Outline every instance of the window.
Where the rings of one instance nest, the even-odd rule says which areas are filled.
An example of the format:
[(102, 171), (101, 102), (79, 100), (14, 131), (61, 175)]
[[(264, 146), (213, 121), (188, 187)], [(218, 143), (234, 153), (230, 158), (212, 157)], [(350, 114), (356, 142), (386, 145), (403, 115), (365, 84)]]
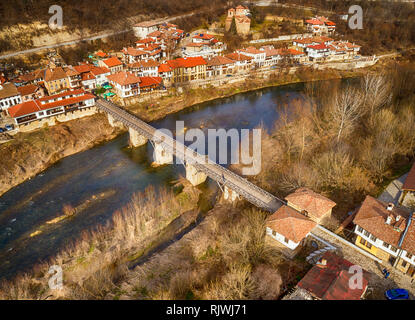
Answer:
[(363, 232), (363, 228), (359, 226), (358, 225), (358, 230), (357, 228), (358, 232), (362, 233)]
[(372, 244), (371, 244), (368, 242), (366, 242), (366, 247), (370, 249), (372, 248)]
[(407, 264), (407, 262), (406, 261), (402, 261), (402, 267), (405, 268)]
[(383, 242), (383, 246), (386, 248), (389, 248), (389, 244), (385, 242)]
[(365, 230), (364, 233), (365, 236), (368, 237), (370, 236), (370, 233), (369, 232)]
[(365, 245), (366, 241), (365, 239), (361, 238), (360, 241), (361, 244), (364, 245)]
[(396, 248), (392, 246), (391, 246), (390, 250), (394, 252), (398, 251), (397, 250), (397, 248)]
[(370, 235), (370, 240), (374, 241), (374, 243), (377, 239), (374, 235)]
[(414, 256), (413, 255), (407, 252), (406, 255), (407, 258), (410, 259)]
[(284, 240), (284, 242), (288, 243), (289, 241), (289, 239), (285, 237)]
[(272, 231), (272, 235), (275, 236), (276, 236), (276, 232), (274, 231)]

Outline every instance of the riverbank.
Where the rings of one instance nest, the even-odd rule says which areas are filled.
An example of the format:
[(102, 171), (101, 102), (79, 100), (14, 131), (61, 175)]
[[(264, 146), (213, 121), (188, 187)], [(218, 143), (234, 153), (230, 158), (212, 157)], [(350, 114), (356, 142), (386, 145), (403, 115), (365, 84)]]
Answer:
[(21, 183), (35, 176), (51, 166), (63, 158), (91, 148), (103, 142), (115, 138), (120, 132), (108, 125), (106, 116), (102, 114), (96, 115), (58, 124), (51, 127), (47, 127), (28, 133), (19, 133), (15, 135), (13, 139), (5, 143), (0, 146), (0, 157), (2, 161), (0, 168), (0, 195)]

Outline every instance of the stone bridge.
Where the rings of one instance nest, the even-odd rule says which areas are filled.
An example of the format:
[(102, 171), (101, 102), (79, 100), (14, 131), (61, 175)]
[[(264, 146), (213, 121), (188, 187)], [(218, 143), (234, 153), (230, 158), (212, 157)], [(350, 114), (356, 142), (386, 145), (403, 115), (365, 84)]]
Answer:
[(285, 202), (250, 182), (244, 178), (209, 159), (208, 156), (201, 154), (187, 147), (182, 143), (167, 135), (163, 134), (155, 128), (111, 102), (103, 99), (98, 99), (96, 103), (96, 107), (107, 114), (109, 123), (113, 126), (127, 126), (130, 136), (130, 142), (133, 147), (137, 147), (143, 145), (148, 141), (152, 143), (154, 150), (153, 154), (154, 160), (157, 164), (164, 164), (173, 163), (173, 155), (180, 159), (186, 167), (186, 177), (194, 186), (204, 182), (208, 176), (217, 181), (224, 194), (225, 199), (233, 201), (242, 197), (251, 203), (260, 208), (274, 213)]

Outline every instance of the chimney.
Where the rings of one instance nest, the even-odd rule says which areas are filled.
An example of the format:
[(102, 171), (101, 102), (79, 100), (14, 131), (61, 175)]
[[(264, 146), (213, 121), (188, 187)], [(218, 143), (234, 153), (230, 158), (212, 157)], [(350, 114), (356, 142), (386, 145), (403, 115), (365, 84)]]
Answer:
[(390, 225), (392, 220), (392, 218), (389, 214), (386, 220), (386, 224)]
[(394, 204), (392, 203), (388, 203), (387, 209), (388, 211), (392, 211), (394, 207)]

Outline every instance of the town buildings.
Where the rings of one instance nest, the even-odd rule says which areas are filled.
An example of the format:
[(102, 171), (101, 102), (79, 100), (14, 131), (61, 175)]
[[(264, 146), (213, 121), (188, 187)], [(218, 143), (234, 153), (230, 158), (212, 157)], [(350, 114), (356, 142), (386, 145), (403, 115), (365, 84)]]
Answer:
[(383, 261), (391, 266), (395, 267), (402, 272), (413, 278), (415, 277), (415, 225), (413, 222), (413, 214), (402, 208), (398, 208), (392, 203), (386, 203), (368, 195), (365, 199), (354, 218), (353, 222), (355, 225), (354, 232), (356, 236), (355, 244)]
[(21, 96), (23, 102), (25, 101), (37, 99), (42, 97), (46, 94), (45, 93), (44, 89), (40, 86), (33, 84), (30, 84), (18, 87), (17, 88), (17, 89)]
[(141, 39), (144, 38), (145, 38), (151, 33), (158, 30), (158, 26), (162, 23), (161, 22), (153, 21), (146, 21), (137, 24), (133, 26), (133, 31), (135, 36)]
[(116, 57), (111, 57), (111, 58), (100, 60), (98, 64), (100, 67), (104, 67), (108, 69), (109, 69), (111, 74), (117, 73), (123, 70), (123, 63)]
[(206, 80), (206, 67), (207, 63), (203, 57), (187, 57), (183, 58), (179, 58), (172, 60), (165, 61), (170, 68), (173, 72), (172, 82), (174, 85), (187, 83), (191, 81)]

